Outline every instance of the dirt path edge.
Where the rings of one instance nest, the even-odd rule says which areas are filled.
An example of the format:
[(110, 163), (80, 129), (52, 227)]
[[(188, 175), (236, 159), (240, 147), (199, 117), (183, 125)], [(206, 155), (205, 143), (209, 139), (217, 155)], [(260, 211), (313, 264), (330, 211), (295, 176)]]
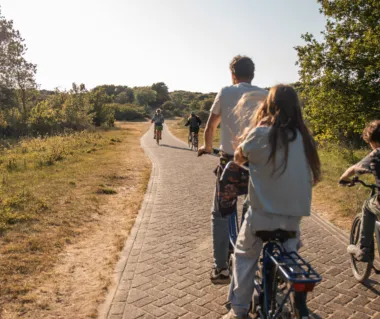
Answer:
[(111, 308), (112, 302), (120, 284), (122, 275), (127, 263), (131, 251), (145, 213), (150, 209), (152, 209), (152, 203), (157, 189), (156, 184), (157, 177), (159, 176), (159, 169), (148, 147), (146, 147), (144, 140), (145, 135), (151, 133), (151, 128), (140, 138), (140, 144), (152, 163), (151, 173), (146, 192), (142, 203), (134, 224), (126, 240), (123, 250), (120, 252), (119, 259), (115, 267), (112, 286), (109, 289), (104, 302), (100, 305), (98, 313), (98, 319), (104, 319), (108, 317)]

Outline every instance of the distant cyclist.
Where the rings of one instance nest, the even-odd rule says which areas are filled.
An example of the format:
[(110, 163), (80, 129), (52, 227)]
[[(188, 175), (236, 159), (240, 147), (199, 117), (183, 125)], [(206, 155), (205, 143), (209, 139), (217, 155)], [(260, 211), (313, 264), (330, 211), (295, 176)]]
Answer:
[(189, 126), (189, 136), (191, 136), (191, 133), (194, 132), (196, 136), (197, 135), (198, 135), (200, 127), (200, 126), (202, 123), (201, 119), (193, 112), (191, 112), (191, 114), (186, 123), (185, 126)]
[(156, 132), (157, 126), (162, 126), (164, 122), (164, 116), (162, 114), (161, 109), (158, 108), (151, 121), (153, 124), (154, 122), (154, 139), (156, 139)]

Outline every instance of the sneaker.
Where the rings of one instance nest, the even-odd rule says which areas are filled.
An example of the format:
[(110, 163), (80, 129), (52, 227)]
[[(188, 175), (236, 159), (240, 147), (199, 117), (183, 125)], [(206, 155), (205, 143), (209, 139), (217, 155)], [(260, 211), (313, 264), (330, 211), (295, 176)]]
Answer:
[(214, 268), (212, 271), (210, 278), (212, 283), (215, 284), (229, 284), (230, 282), (230, 274), (228, 269), (222, 269)]
[(236, 314), (232, 308), (227, 314), (222, 317), (222, 319), (249, 319), (249, 318), (248, 314)]
[(361, 249), (358, 247), (354, 245), (349, 245), (347, 248), (347, 252), (351, 255), (355, 257), (356, 260), (364, 262), (369, 262), (370, 260), (370, 258), (369, 249), (365, 247)]

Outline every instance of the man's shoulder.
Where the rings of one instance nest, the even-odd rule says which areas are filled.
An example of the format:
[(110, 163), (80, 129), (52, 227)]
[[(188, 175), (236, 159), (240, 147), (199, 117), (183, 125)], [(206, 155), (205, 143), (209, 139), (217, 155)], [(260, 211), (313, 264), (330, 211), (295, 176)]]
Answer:
[(243, 85), (245, 86), (237, 85), (229, 85), (231, 86), (226, 86), (221, 88), (220, 93), (223, 95), (228, 94), (234, 92), (239, 92), (247, 93), (254, 92), (259, 93), (264, 95), (268, 95), (268, 91), (264, 89), (257, 86), (249, 85)]
[(250, 91), (254, 92), (258, 92), (263, 94), (264, 95), (268, 95), (269, 92), (266, 89), (255, 86), (252, 86), (252, 90)]

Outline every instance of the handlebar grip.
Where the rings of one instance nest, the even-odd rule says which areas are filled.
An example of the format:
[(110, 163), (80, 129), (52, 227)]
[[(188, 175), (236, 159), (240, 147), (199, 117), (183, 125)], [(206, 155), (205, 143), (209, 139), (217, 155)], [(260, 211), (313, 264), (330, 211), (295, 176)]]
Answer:
[(341, 180), (339, 180), (339, 185), (345, 186), (348, 185), (353, 185), (353, 181)]

